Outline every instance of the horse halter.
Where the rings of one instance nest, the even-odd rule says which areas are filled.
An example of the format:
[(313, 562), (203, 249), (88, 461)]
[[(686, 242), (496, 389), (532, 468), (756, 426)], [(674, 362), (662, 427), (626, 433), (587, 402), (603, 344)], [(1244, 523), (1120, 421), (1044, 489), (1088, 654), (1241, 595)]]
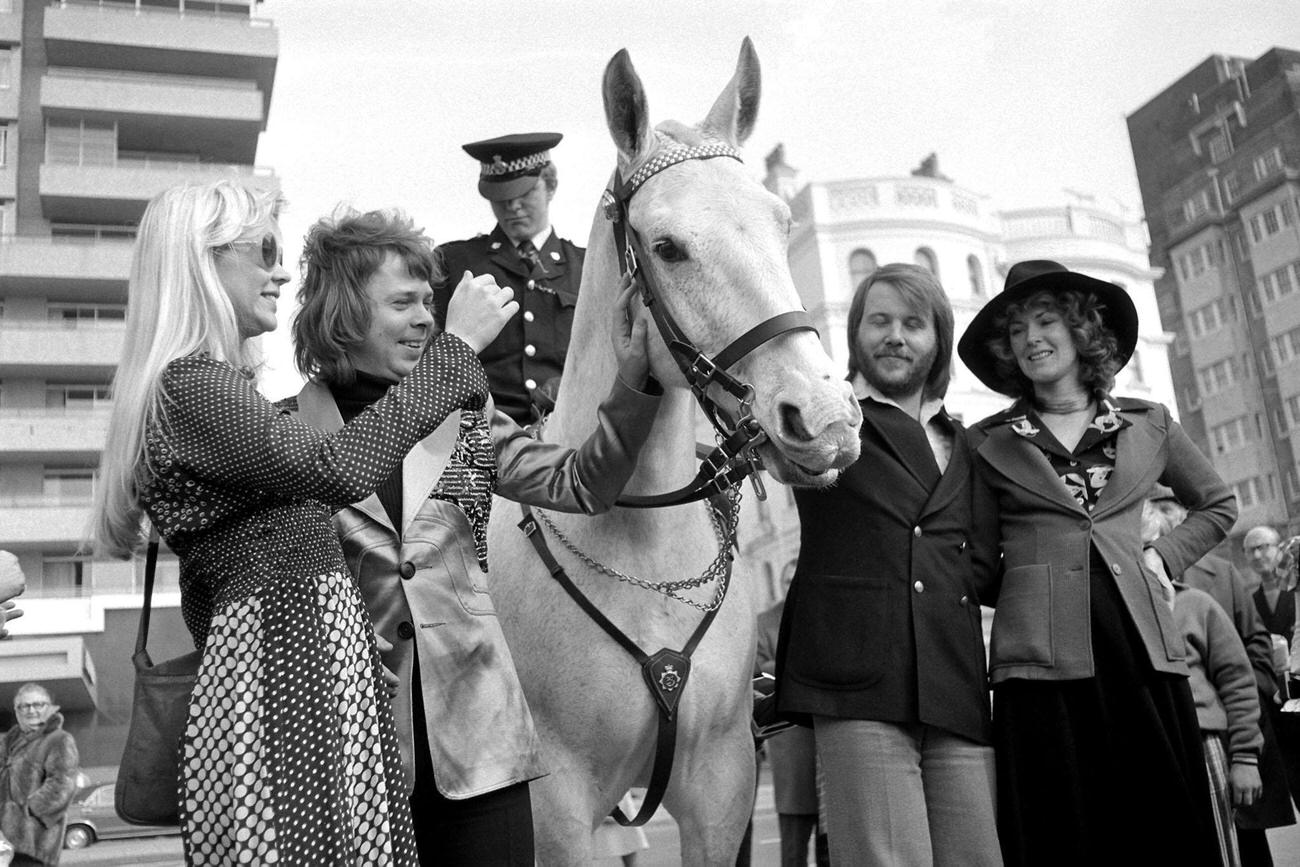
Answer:
[[(651, 314), (661, 336), (720, 440), (718, 446), (704, 456), (698, 474), (690, 483), (674, 491), (653, 495), (626, 495), (617, 499), (617, 505), (635, 508), (651, 508), (695, 501), (724, 492), (763, 466), (756, 449), (766, 437), (752, 411), (754, 388), (730, 374), (727, 370), (757, 348), (782, 334), (802, 330), (817, 331), (805, 310), (787, 311), (763, 321), (732, 341), (712, 359), (707, 356), (683, 333), (653, 284), (650, 271), (639, 265), (646, 255), (639, 236), (628, 220), (631, 198), (647, 180), (663, 170), (685, 161), (727, 157), (743, 163), (737, 150), (725, 144), (713, 143), (693, 146), (674, 145), (653, 156), (624, 181), (617, 171), (610, 189), (605, 190), (601, 199), (604, 216), (612, 222), (621, 273), (640, 279), (642, 301)], [(707, 394), (709, 386), (716, 383), (739, 402), (738, 418), (732, 421), (730, 414)], [(761, 499), (764, 495), (757, 476), (752, 477)]]

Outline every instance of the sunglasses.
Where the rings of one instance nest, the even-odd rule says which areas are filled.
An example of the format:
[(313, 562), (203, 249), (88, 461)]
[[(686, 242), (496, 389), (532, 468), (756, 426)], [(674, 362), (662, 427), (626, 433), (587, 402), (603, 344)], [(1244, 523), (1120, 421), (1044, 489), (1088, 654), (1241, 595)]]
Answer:
[[(278, 266), (283, 266), (283, 252), (274, 234), (267, 233), (260, 241), (260, 254), (261, 264), (265, 270), (270, 271)], [(224, 245), (223, 249), (232, 249), (257, 245), (259, 242), (247, 241), (245, 242), (234, 242)]]

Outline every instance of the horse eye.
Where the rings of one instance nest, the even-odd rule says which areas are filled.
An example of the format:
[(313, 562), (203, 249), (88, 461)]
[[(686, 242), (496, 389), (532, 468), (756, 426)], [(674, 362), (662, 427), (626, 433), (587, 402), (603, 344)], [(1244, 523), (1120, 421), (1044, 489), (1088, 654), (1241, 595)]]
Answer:
[(656, 256), (666, 262), (678, 262), (683, 261), (687, 258), (685, 252), (672, 241), (667, 239), (663, 239), (655, 242), (652, 246), (652, 250)]

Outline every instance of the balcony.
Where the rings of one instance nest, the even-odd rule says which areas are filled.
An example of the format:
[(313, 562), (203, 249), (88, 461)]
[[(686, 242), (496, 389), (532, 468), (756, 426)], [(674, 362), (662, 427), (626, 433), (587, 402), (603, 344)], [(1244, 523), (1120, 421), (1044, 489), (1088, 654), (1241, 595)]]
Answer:
[(117, 126), (120, 145), (125, 148), (146, 148), (154, 152), (199, 152), (205, 160), (222, 163), (251, 161), (255, 157), (259, 134), (265, 126), (265, 97), (253, 81), (198, 76), (64, 68), (50, 70), (41, 78), (40, 103), (46, 118), (112, 119)]
[(251, 3), (187, 3), (183, 0), (172, 2), (106, 2), (102, 0), (55, 0), (46, 4), (44, 19), (45, 52), (50, 66), (74, 66), (254, 80), (264, 97), (263, 115), (271, 97), (278, 52), (278, 33), (270, 21), (250, 16)]
[(105, 163), (45, 162), (40, 167), (39, 189), (45, 218), (54, 221), (125, 224), (138, 222), (148, 201), (160, 191), (184, 182), (202, 182), (231, 177), (258, 189), (279, 190), (280, 179), (271, 169), (243, 164), (198, 163), (154, 158), (142, 154), (129, 157), (123, 156)]
[(111, 409), (111, 403), (91, 409), (42, 408), (0, 408), (0, 453), (6, 461), (19, 461), (35, 463), (52, 463), (71, 460), (91, 460), (103, 450)]
[(102, 380), (118, 365), (124, 345), (124, 324), (116, 322), (100, 323), (92, 326), (70, 327), (59, 321), (0, 319), (0, 376), (19, 376), (30, 378), (78, 379)]
[(11, 708), (17, 689), (26, 682), (39, 682), (58, 698), (58, 703), (64, 711), (89, 710), (97, 707), (96, 673), (93, 661), (83, 639), (78, 636), (64, 636), (17, 639), (0, 643), (0, 702)]
[(14, 236), (0, 237), (0, 279), (4, 284), (6, 297), (23, 296), (45, 297), (53, 294), (70, 301), (125, 300), (133, 246), (129, 239), (109, 239)]
[(85, 536), (90, 513), (90, 504), (86, 498), (62, 498), (50, 495), (33, 494), (0, 496), (0, 546), (14, 550), (26, 550), (48, 548), (58, 550), (78, 548)]

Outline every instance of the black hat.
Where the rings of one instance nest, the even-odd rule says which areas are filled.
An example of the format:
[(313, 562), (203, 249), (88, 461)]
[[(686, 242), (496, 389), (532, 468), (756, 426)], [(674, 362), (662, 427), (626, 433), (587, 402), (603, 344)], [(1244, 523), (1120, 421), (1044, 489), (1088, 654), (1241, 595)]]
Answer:
[(562, 138), (561, 133), (528, 133), (510, 135), (464, 144), (463, 149), (482, 164), (478, 187), (480, 194), (491, 201), (503, 201), (519, 197), (533, 188), (543, 168), (550, 163), (550, 149), (559, 143)]
[(1118, 285), (1068, 270), (1057, 262), (1046, 260), (1028, 260), (1014, 264), (1008, 272), (1003, 290), (980, 309), (961, 337), (957, 347), (959, 356), (969, 369), (988, 387), (1000, 393), (1014, 396), (1015, 391), (999, 373), (996, 358), (988, 347), (989, 341), (996, 336), (995, 321), (1011, 304), (1024, 301), (1038, 292), (1069, 289), (1094, 295), (1098, 299), (1102, 321), (1115, 335), (1118, 345), (1118, 357), (1121, 367), (1130, 359), (1137, 344), (1138, 330), (1137, 310), (1127, 292)]

